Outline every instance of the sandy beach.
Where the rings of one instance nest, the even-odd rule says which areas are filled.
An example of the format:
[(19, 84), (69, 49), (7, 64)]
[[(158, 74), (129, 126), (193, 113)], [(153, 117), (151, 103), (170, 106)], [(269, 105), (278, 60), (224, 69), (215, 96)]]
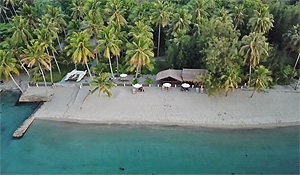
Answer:
[(83, 123), (116, 124), (151, 125), (168, 125), (191, 126), (238, 128), (259, 128), (283, 126), (299, 125), (300, 121), (299, 100), (300, 94), (296, 91), (292, 91), (280, 86), (277, 89), (271, 90), (267, 93), (256, 93), (253, 98), (250, 98), (252, 91), (237, 89), (234, 94), (229, 94), (228, 97), (220, 96), (208, 96), (204, 94), (195, 93), (195, 89), (191, 89), (190, 92), (181, 92), (179, 88), (173, 88), (169, 91), (164, 91), (157, 87), (153, 87), (145, 88), (145, 92), (139, 92), (136, 94), (132, 94), (131, 87), (117, 87), (112, 90), (113, 98), (108, 98), (104, 93), (99, 96), (97, 92), (89, 96), (89, 87), (84, 87), (81, 89), (78, 87), (56, 87), (54, 96), (51, 101), (45, 102), (35, 114), (37, 119), (63, 121), (67, 121)]

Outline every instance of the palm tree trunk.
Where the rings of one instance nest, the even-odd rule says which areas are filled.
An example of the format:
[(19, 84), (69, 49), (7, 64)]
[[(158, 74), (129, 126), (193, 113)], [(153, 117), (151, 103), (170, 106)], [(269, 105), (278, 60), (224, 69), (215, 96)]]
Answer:
[(50, 59), (49, 59), (50, 73), (50, 78), (52, 84), (53, 82), (53, 80), (52, 67), (50, 55), (47, 47), (46, 50), (47, 54)]
[(249, 70), (249, 75), (248, 86), (250, 86), (251, 76), (252, 71), (252, 67), (250, 63)]
[(157, 53), (157, 57), (159, 57), (160, 43), (161, 27), (160, 23), (159, 25), (159, 29), (158, 38), (158, 44)]
[(298, 56), (294, 66), (294, 71), (296, 68), (300, 57), (300, 53), (298, 53)]
[(97, 65), (99, 64), (98, 55), (96, 51), (95, 53), (95, 57)]
[(39, 64), (39, 68), (42, 74), (43, 79), (46, 91), (47, 94), (48, 92), (47, 85), (44, 73), (41, 67), (40, 62)]
[(59, 35), (57, 38), (59, 44), (60, 50), (61, 51), (62, 51), (62, 47), (59, 39)]
[(91, 79), (93, 79), (93, 78), (88, 65), (86, 61), (85, 64), (88, 70), (89, 76), (90, 74)]
[(24, 91), (22, 89), (17, 83), (11, 74), (10, 72), (9, 75), (12, 80), (22, 93), (23, 95)]
[(140, 66), (137, 66), (136, 69), (136, 73), (135, 78), (137, 78), (138, 74), (138, 67)]
[(113, 69), (112, 68), (111, 59), (109, 57), (108, 61), (109, 59), (110, 71), (111, 69), (112, 78), (114, 79)]
[(30, 79), (30, 75), (27, 69), (24, 65), (18, 57), (18, 59), (22, 68), (24, 69)]
[(52, 49), (52, 54), (54, 59), (59, 72), (60, 75), (61, 73), (61, 71), (59, 65), (57, 61), (54, 53)]
[(66, 36), (67, 38), (66, 32), (64, 27), (63, 26), (63, 31), (66, 39)]
[(16, 11), (14, 7), (15, 6), (11, 4), (13, 10), (15, 14), (16, 15), (17, 15)]
[(4, 14), (7, 20), (8, 19), (10, 18), (8, 17), (6, 11), (4, 11)]
[(52, 67), (51, 60), (49, 61), (50, 71), (50, 80), (53, 85), (53, 76)]
[(15, 16), (11, 9), (9, 7), (9, 10), (12, 16)]
[(116, 55), (117, 69), (117, 76), (119, 76), (119, 62), (118, 55)]
[(296, 84), (295, 89), (296, 91), (300, 82), (300, 75), (299, 78)]
[(3, 20), (3, 23), (6, 23), (6, 21), (3, 15), (2, 14), (1, 12), (1, 16)]

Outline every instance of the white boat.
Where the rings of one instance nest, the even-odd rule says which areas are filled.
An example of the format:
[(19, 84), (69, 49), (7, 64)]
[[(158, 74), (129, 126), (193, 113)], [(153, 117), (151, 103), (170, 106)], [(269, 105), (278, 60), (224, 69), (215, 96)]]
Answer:
[(80, 73), (79, 78), (78, 76), (77, 82), (81, 81), (81, 79), (85, 76), (87, 71), (86, 70), (84, 71), (76, 71)]
[(64, 80), (66, 81), (72, 76), (76, 73), (77, 70), (75, 69), (69, 73), (68, 72)]
[(82, 79), (86, 74), (87, 71), (86, 70), (84, 71), (79, 71), (75, 69), (74, 70), (67, 74), (64, 80), (66, 81), (71, 80), (78, 82), (82, 80)]

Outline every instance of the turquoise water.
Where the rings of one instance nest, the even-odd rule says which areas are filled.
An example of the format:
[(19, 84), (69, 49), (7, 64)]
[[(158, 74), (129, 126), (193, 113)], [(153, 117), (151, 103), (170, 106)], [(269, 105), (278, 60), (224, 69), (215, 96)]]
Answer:
[(9, 173), (14, 174), (20, 173), (31, 174), (47, 173), (52, 174), (68, 174), (81, 173), (95, 174), (99, 173), (110, 174), (197, 174), (203, 173), (208, 174), (233, 174), (257, 173), (270, 174), (299, 174), (299, 127), (293, 127), (259, 130), (244, 130), (198, 129), (162, 127), (141, 127), (121, 126), (87, 125), (57, 122), (35, 121), (23, 138), (19, 140), (12, 139), (11, 135), (18, 126), (34, 109), (36, 105), (28, 105), (14, 106), (17, 95), (9, 93), (3, 93), (1, 97), (2, 102), (1, 123), (1, 174)]

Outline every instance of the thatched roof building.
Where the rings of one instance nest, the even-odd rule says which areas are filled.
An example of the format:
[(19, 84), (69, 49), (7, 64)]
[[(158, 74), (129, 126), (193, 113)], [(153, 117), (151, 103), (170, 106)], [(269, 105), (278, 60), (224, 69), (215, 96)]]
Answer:
[(202, 75), (206, 73), (206, 69), (183, 69), (182, 72), (182, 80), (185, 82), (195, 82), (196, 78), (197, 78), (196, 75)]
[(165, 70), (160, 72), (156, 75), (156, 81), (167, 82), (182, 82), (182, 78), (181, 76), (182, 72), (181, 70), (167, 69), (169, 70)]
[(175, 83), (188, 82), (194, 83), (196, 80), (196, 75), (201, 75), (206, 73), (206, 69), (187, 69), (179, 70), (170, 69), (159, 72), (156, 76), (156, 81), (158, 81), (162, 83), (165, 82)]

